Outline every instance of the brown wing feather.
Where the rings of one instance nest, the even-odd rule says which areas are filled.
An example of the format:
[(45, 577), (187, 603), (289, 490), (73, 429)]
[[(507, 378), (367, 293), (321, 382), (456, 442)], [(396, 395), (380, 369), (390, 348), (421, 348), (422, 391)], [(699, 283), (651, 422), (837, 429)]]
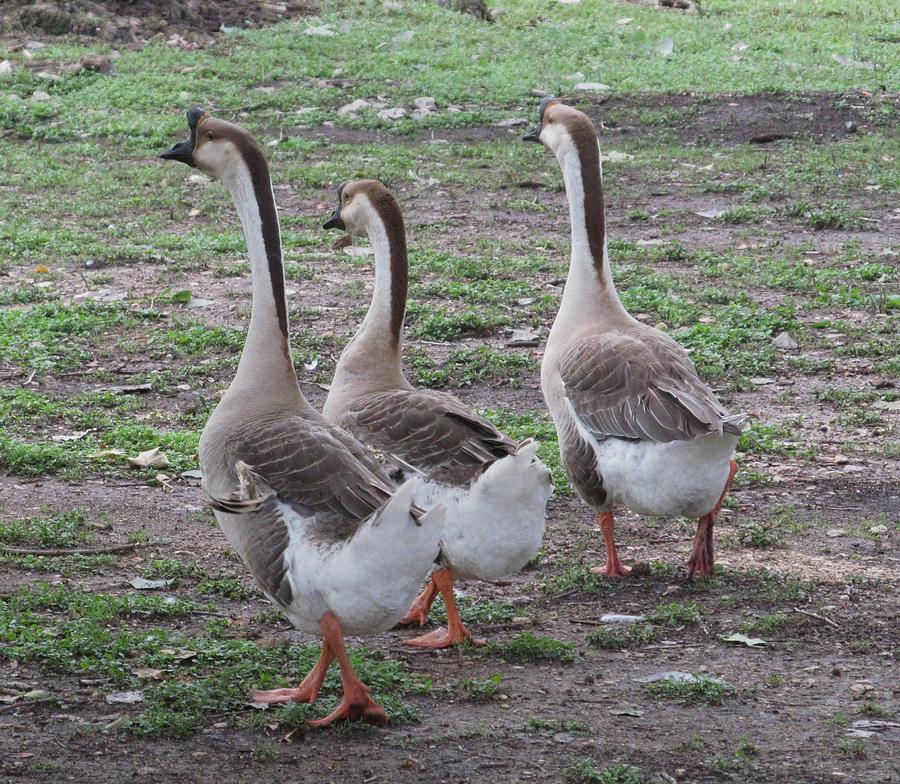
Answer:
[[(225, 445), (224, 465), (233, 476), (235, 489), (240, 487), (240, 479), (235, 467), (242, 463), (247, 464), (254, 475), (281, 500), (291, 505), (304, 517), (316, 517), (316, 529), (326, 538), (337, 539), (350, 535), (389, 499), (394, 488), (372, 455), (349, 435), (317, 414), (290, 414), (257, 419), (232, 431)], [(228, 503), (228, 499), (219, 499), (219, 503), (228, 510)]]
[(613, 437), (661, 442), (688, 440), (713, 432), (741, 432), (727, 420), (727, 414), (709, 388), (702, 382), (683, 348), (668, 336), (650, 328), (640, 328), (632, 332), (620, 332), (589, 335), (577, 341), (563, 356), (557, 365), (568, 398), (581, 422), (599, 439)]
[(413, 390), (393, 390), (365, 396), (357, 400), (339, 423), (361, 441), (377, 450), (395, 454), (431, 478), (454, 484), (463, 484), (472, 480), (498, 459), (516, 453), (516, 445), (489, 422), (473, 412), (452, 396), (436, 392)]
[[(301, 517), (312, 518), (310, 535), (323, 545), (349, 539), (362, 523), (385, 504), (393, 491), (393, 486), (372, 454), (347, 433), (314, 412), (259, 417), (220, 435), (223, 450), (215, 470), (204, 465), (204, 486), (213, 508), (233, 514), (247, 514), (246, 522), (237, 532), (239, 551), (265, 593), (281, 606), (288, 606), (293, 599), (284, 553), (290, 542), (289, 530), (279, 501), (292, 507)], [(215, 487), (206, 477), (215, 477)]]

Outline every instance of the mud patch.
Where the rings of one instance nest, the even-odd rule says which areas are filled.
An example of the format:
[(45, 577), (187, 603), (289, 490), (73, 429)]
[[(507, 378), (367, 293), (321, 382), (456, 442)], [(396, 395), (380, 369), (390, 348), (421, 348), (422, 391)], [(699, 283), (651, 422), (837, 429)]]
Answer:
[(785, 139), (831, 141), (878, 128), (882, 130), (895, 127), (900, 105), (896, 96), (850, 93), (844, 94), (818, 93), (783, 95), (762, 93), (753, 95), (727, 94), (705, 97), (689, 94), (647, 94), (581, 98), (582, 107), (602, 129), (601, 135), (655, 134), (683, 144), (714, 145), (765, 144)]
[(282, 2), (263, 2), (259, 0), (235, 0), (231, 2), (200, 2), (196, 0), (137, 0), (99, 3), (83, 0), (55, 3), (14, 0), (4, 4), (4, 13), (0, 21), (0, 33), (6, 35), (25, 34), (53, 37), (67, 35), (76, 35), (116, 42), (138, 43), (160, 34), (167, 37), (177, 34), (190, 39), (205, 38), (226, 28), (255, 28), (309, 15), (313, 9), (312, 3), (299, 0), (286, 0)]

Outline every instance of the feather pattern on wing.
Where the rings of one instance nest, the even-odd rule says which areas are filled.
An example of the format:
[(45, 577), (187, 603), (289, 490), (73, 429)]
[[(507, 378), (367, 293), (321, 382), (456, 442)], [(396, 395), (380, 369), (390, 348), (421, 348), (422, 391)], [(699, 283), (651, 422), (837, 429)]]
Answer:
[(580, 422), (598, 440), (612, 437), (659, 442), (687, 441), (709, 433), (741, 433), (740, 427), (727, 414), (712, 392), (700, 379), (685, 350), (668, 336), (654, 329), (641, 325), (633, 329), (590, 334), (574, 342), (556, 363), (567, 397)]
[(268, 497), (273, 496), (294, 508), (302, 518), (315, 518), (314, 533), (324, 541), (335, 541), (349, 536), (387, 501), (394, 487), (373, 456), (347, 433), (315, 413), (274, 414), (234, 426), (223, 445), (222, 460), (230, 488), (206, 488), (213, 506), (232, 513), (251, 512), (261, 508)]
[(438, 392), (407, 389), (395, 389), (366, 395), (355, 400), (347, 412), (341, 417), (339, 424), (361, 441), (376, 450), (394, 454), (434, 480), (459, 485), (472, 481), (497, 460), (516, 453), (516, 444), (486, 420), (473, 412), (453, 396)]

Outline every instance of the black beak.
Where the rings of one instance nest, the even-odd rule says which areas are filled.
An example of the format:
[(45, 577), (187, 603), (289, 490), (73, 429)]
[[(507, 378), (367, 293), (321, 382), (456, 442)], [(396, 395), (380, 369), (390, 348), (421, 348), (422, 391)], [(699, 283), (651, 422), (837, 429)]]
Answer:
[(192, 167), (196, 166), (193, 156), (194, 142), (193, 133), (191, 138), (175, 145), (158, 156), (163, 159), (178, 161), (186, 164)]
[(522, 137), (522, 141), (530, 142), (541, 143), (540, 137), (541, 129), (541, 125), (536, 125), (530, 130)]
[(346, 231), (346, 226), (340, 215), (340, 209), (339, 207), (333, 211), (331, 216), (323, 225), (323, 229), (329, 230), (330, 229), (337, 229)]
[(175, 145), (168, 150), (160, 154), (160, 158), (168, 160), (175, 160), (186, 164), (192, 167), (196, 167), (193, 155), (196, 139), (196, 134), (198, 123), (206, 114), (202, 109), (194, 107), (187, 111), (186, 115), (189, 129), (191, 134), (189, 139)]

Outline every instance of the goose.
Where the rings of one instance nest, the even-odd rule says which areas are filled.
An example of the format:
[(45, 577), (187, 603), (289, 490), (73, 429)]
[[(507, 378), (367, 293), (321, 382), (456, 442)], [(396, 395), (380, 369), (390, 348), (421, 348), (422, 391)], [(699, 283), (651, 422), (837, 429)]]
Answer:
[(323, 637), (321, 656), (298, 688), (255, 691), (252, 699), (259, 703), (314, 702), (332, 661), (338, 660), (344, 696), (334, 712), (310, 724), (321, 727), (341, 719), (360, 719), (379, 726), (387, 723), (386, 715), (352, 669), (342, 636), (379, 633), (396, 625), (439, 556), (441, 508), (424, 513), (412, 500), (420, 479), (414, 478), (396, 489), (373, 456), (351, 436), (320, 415), (301, 394), (291, 359), (280, 231), (268, 166), (259, 146), (247, 131), (195, 108), (188, 112), (190, 138), (160, 155), (165, 159), (180, 161), (222, 181), (231, 194), (242, 225), (251, 263), (252, 289), (251, 318), (236, 375), (202, 431), (199, 448), (203, 488), (223, 532), (270, 601), (284, 613), (298, 630)]
[(629, 574), (618, 558), (614, 535), (614, 512), (623, 507), (643, 516), (689, 516), (699, 520), (688, 565), (688, 576), (713, 574), (713, 527), (738, 466), (732, 456), (746, 418), (743, 414), (729, 415), (697, 373), (685, 349), (668, 335), (633, 318), (621, 303), (612, 278), (607, 248), (599, 143), (592, 121), (583, 113), (550, 97), (540, 103), (540, 122), (522, 140), (541, 143), (554, 152), (563, 173), (571, 220), (571, 260), (562, 300), (547, 341), (541, 369), (542, 392), (556, 428), (563, 467), (582, 500), (597, 514), (606, 549), (606, 565), (593, 571), (611, 577)]
[(445, 602), (448, 625), (405, 642), (409, 645), (434, 650), (461, 643), (482, 644), (461, 621), (453, 594), (453, 578), (494, 581), (519, 571), (540, 549), (544, 532), (546, 504), (552, 491), (549, 471), (537, 457), (538, 443), (530, 439), (517, 444), (451, 394), (413, 388), (404, 376), (401, 353), (407, 293), (408, 265), (404, 220), (395, 196), (379, 181), (363, 180), (343, 184), (338, 191), (338, 206), (323, 228), (344, 230), (355, 236), (368, 234), (374, 253), (375, 279), (372, 301), (360, 328), (341, 354), (322, 413), (378, 452), (390, 453), (409, 465), (405, 475), (422, 473), (426, 480), (417, 500), (425, 507), (441, 503), (446, 509), (441, 546), (442, 562), (402, 622), (424, 624), (431, 605), (439, 592)]

